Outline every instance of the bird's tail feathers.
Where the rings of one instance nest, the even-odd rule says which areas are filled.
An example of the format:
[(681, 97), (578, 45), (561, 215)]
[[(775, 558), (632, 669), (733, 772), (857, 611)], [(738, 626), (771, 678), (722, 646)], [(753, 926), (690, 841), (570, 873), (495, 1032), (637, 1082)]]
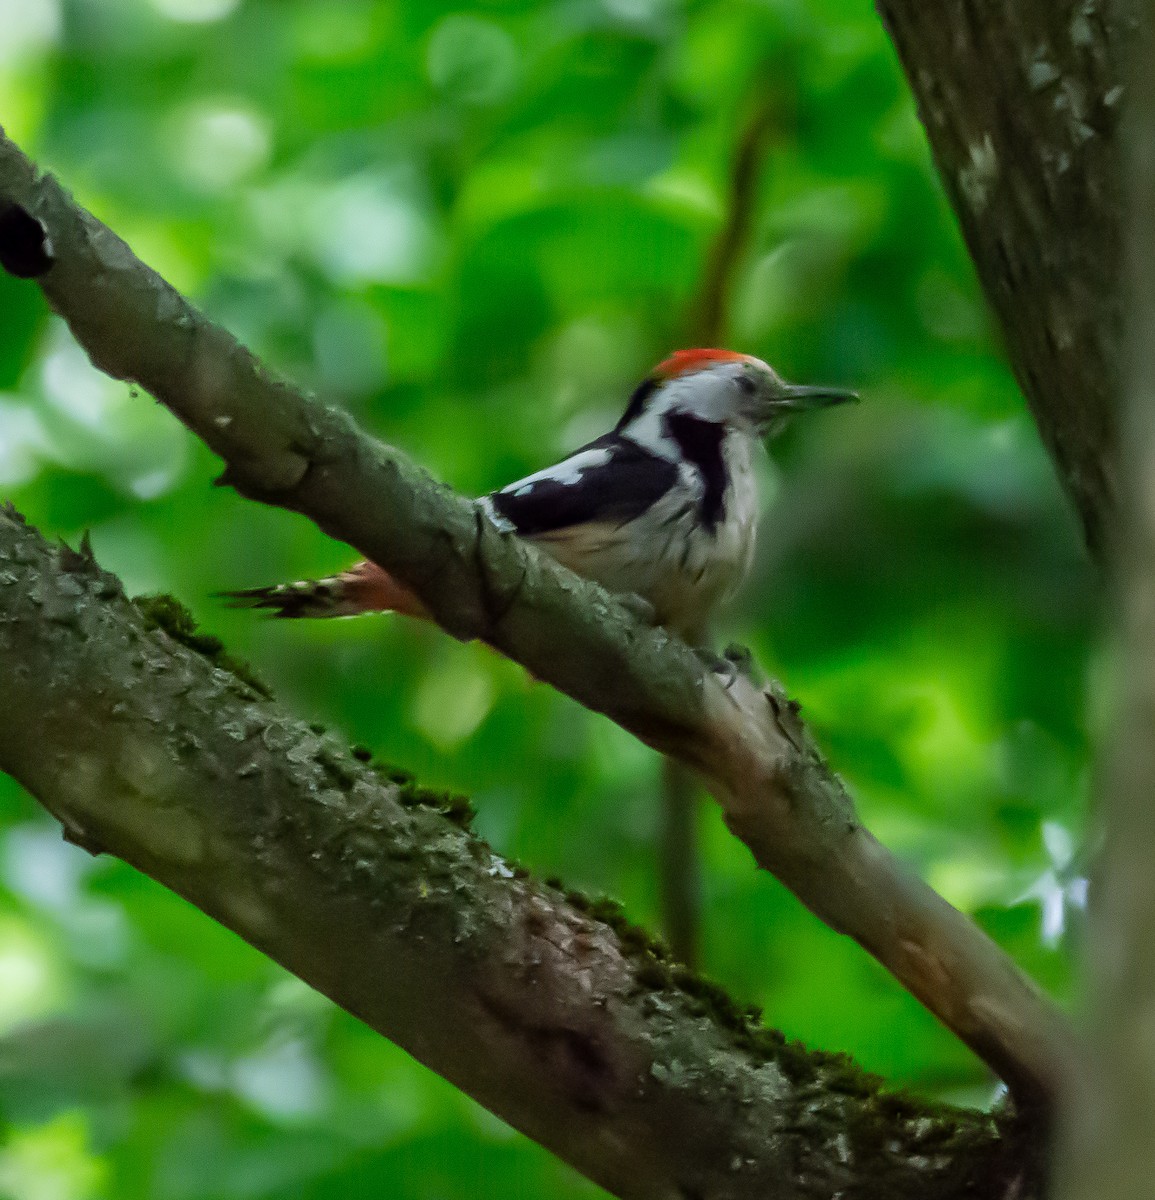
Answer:
[(361, 562), (346, 571), (324, 578), (223, 593), (232, 607), (268, 610), (275, 618), (331, 618), (360, 615), (364, 613), (390, 611), (427, 619), (428, 612), (418, 598), (383, 569), (370, 562)]

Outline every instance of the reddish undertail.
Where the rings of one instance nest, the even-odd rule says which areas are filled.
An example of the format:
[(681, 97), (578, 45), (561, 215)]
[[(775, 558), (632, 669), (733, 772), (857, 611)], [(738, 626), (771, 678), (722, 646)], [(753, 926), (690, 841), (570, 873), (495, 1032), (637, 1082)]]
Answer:
[(393, 612), (425, 619), (429, 617), (428, 611), (416, 596), (381, 568), (370, 562), (362, 561), (346, 571), (326, 578), (225, 593), (232, 606), (268, 610), (277, 618), (327, 618), (358, 615), (371, 612)]

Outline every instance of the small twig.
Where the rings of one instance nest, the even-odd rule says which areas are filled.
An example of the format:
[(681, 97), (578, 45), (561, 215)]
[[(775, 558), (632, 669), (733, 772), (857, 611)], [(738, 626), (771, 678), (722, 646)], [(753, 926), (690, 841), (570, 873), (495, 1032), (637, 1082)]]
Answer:
[[(759, 178), (771, 143), (771, 133), (780, 121), (780, 105), (765, 77), (769, 72), (758, 72), (754, 84), (754, 109), (739, 135), (731, 166), (725, 219), (711, 247), (699, 291), (688, 320), (687, 345), (720, 346), (727, 342), (729, 300), (756, 210)], [(693, 772), (673, 759), (663, 761), (660, 783), (659, 889), (664, 933), (672, 948), (688, 965), (696, 965), (701, 956), (701, 930), (702, 862), (699, 820), (699, 782)]]
[(699, 808), (699, 784), (693, 773), (680, 762), (667, 757), (661, 760), (661, 827), (658, 842), (658, 877), (662, 931), (674, 954), (691, 969), (696, 969), (700, 959), (701, 890), (700, 840), (698, 828)]
[(739, 137), (731, 167), (725, 221), (711, 247), (698, 296), (692, 307), (689, 323), (694, 342), (707, 346), (721, 343), (728, 329), (729, 301), (737, 271), (746, 248), (753, 221), (762, 171), (772, 141), (771, 135), (781, 122), (781, 103), (772, 92), (767, 98), (767, 82), (760, 76), (757, 82), (758, 100)]

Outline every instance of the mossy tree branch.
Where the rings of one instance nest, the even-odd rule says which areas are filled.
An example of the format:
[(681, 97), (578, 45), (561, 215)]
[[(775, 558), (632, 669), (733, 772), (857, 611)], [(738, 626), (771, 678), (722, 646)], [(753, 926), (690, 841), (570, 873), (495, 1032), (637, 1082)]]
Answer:
[(734, 1198), (885, 1195), (896, 1200), (963, 1200), (971, 1196), (1037, 1198), (1039, 1185), (1013, 1129), (983, 1115), (890, 1097), (845, 1058), (808, 1052), (757, 1025), (757, 1018), (672, 962), (660, 946), (607, 910), (534, 881), (447, 815), (438, 799), (385, 778), (334, 738), (295, 720), (238, 676), (169, 635), (87, 553), (49, 544), (8, 509), (0, 512), (0, 764), (56, 815), (73, 841), (116, 854), (180, 894), (617, 1196), (649, 1200), (674, 1196)]
[(1067, 1022), (986, 935), (894, 859), (858, 822), (851, 800), (778, 687), (763, 689), (741, 676), (728, 687), (676, 638), (642, 624), (620, 600), (565, 570), (518, 539), (500, 534), (473, 505), (433, 481), (398, 452), (361, 433), (346, 414), (324, 405), (274, 375), (134, 256), (130, 249), (3, 138), (0, 142), (0, 207), (14, 205), (44, 227), (55, 258), (38, 282), (98, 366), (117, 378), (135, 380), (170, 409), (228, 463), (224, 478), (246, 496), (303, 513), (411, 586), (446, 630), (459, 637), (482, 639), (593, 710), (604, 713), (647, 743), (699, 771), (737, 837), (823, 920), (858, 941), (1006, 1080), (1020, 1101), (1046, 1103), (1054, 1095), (1073, 1052)]

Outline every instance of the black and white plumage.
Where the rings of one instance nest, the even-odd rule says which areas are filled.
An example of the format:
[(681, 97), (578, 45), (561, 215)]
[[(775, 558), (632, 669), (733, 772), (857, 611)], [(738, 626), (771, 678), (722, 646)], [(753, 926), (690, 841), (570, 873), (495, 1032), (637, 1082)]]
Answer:
[[(569, 568), (614, 592), (639, 595), (653, 607), (655, 620), (695, 645), (703, 641), (710, 617), (744, 579), (751, 563), (759, 508), (753, 464), (762, 439), (793, 412), (854, 399), (849, 391), (788, 385), (762, 360), (724, 350), (685, 350), (662, 362), (635, 391), (617, 427), (553, 466), (517, 481), (476, 502), (499, 529), (527, 538)], [(279, 616), (335, 616), (385, 610), (427, 616), (416, 597), (375, 564), (363, 563), (336, 577), (231, 594), (241, 604), (271, 609)]]

